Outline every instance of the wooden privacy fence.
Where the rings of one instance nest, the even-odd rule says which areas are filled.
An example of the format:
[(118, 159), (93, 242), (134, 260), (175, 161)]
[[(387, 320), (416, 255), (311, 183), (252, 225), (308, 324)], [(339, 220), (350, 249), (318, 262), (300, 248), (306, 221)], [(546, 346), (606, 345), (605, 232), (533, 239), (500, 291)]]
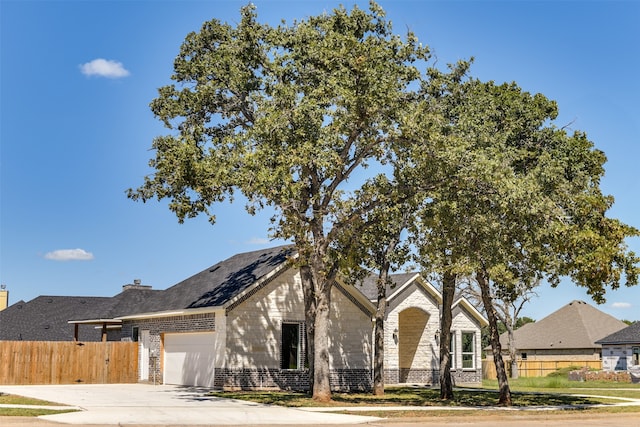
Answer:
[[(518, 373), (519, 377), (543, 377), (560, 369), (570, 367), (578, 367), (576, 368), (586, 367), (599, 370), (602, 369), (602, 362), (599, 360), (518, 360)], [(486, 359), (482, 362), (483, 379), (495, 379), (497, 376), (494, 361)], [(508, 376), (511, 377), (511, 372), (510, 359), (504, 359), (505, 367)]]
[(0, 385), (56, 384), (89, 383), (97, 384), (118, 383), (135, 383), (138, 379), (138, 342), (78, 342), (0, 341)]

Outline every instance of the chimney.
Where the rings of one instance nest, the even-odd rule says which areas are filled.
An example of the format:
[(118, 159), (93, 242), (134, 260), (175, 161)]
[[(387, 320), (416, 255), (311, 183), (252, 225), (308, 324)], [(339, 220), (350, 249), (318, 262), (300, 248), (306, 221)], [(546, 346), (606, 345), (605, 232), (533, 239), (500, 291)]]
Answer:
[(9, 291), (6, 290), (6, 285), (2, 284), (1, 286), (0, 284), (0, 312), (8, 307), (8, 303)]
[(152, 286), (148, 285), (142, 285), (140, 279), (134, 279), (133, 284), (129, 284), (123, 285), (122, 291), (123, 289), (123, 291), (131, 289), (152, 289)]

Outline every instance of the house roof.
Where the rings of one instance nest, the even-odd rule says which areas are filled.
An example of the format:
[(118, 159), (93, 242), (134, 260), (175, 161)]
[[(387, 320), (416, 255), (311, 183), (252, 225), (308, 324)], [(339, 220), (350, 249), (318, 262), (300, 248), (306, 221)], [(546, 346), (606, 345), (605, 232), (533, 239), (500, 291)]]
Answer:
[(625, 328), (611, 334), (595, 342), (601, 344), (640, 344), (640, 321), (639, 321), (632, 324)]
[(147, 299), (126, 312), (122, 311), (119, 317), (133, 317), (137, 314), (165, 312), (175, 310), (211, 308), (219, 308), (224, 306), (247, 290), (253, 285), (287, 262), (295, 253), (294, 247), (290, 245), (289, 245), (238, 254), (211, 266), (196, 274), (163, 291), (156, 292)]
[[(405, 273), (391, 274), (389, 275), (390, 283), (387, 284), (386, 289), (386, 294), (388, 300), (394, 295), (399, 292), (407, 285), (414, 280), (422, 277), (417, 273), (413, 272), (411, 273)], [(377, 281), (378, 277), (374, 274), (370, 274), (364, 278), (361, 282), (355, 285), (355, 288), (361, 292), (371, 301), (377, 301), (378, 296), (377, 293)], [(435, 291), (437, 298), (442, 299), (438, 291), (433, 288), (432, 292)]]
[(76, 323), (101, 323), (136, 311), (155, 296), (163, 291), (157, 290), (153, 290), (149, 288), (132, 288), (125, 289), (120, 293), (115, 296), (109, 298), (105, 298), (105, 301), (90, 311), (73, 313), (73, 316), (66, 320)]
[[(103, 297), (55, 296), (40, 296), (28, 302), (19, 301), (0, 312), (0, 340), (51, 341), (69, 341), (74, 339), (74, 328), (66, 322), (70, 319), (77, 316), (91, 316), (94, 312), (102, 310), (104, 306), (110, 302), (111, 298)], [(79, 339), (83, 341), (100, 341), (102, 332), (91, 327), (81, 329)]]
[[(537, 322), (526, 324), (514, 332), (515, 345), (518, 350), (548, 349), (577, 349), (598, 348), (602, 345), (595, 343), (600, 339), (627, 326), (625, 323), (609, 315), (582, 301), (575, 300)], [(502, 346), (507, 349), (507, 333), (500, 336)]]

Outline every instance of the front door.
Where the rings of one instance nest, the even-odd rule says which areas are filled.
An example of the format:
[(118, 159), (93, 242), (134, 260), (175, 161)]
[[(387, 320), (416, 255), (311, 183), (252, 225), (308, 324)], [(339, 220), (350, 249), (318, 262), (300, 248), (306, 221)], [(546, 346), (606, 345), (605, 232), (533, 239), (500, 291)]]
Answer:
[(139, 364), (139, 379), (142, 381), (149, 381), (149, 370), (150, 348), (150, 335), (149, 330), (140, 330), (139, 345), (140, 345), (139, 350), (140, 355)]

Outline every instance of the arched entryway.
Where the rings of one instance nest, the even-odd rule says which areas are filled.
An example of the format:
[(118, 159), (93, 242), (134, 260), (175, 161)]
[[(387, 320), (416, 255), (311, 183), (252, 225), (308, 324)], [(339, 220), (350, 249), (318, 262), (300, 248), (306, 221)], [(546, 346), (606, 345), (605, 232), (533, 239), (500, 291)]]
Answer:
[(429, 342), (426, 332), (426, 328), (430, 315), (422, 309), (413, 307), (404, 310), (399, 313), (398, 326), (398, 345), (399, 371), (399, 382), (403, 383), (412, 382), (412, 372), (423, 371), (430, 369), (429, 363), (430, 359), (429, 346)]

